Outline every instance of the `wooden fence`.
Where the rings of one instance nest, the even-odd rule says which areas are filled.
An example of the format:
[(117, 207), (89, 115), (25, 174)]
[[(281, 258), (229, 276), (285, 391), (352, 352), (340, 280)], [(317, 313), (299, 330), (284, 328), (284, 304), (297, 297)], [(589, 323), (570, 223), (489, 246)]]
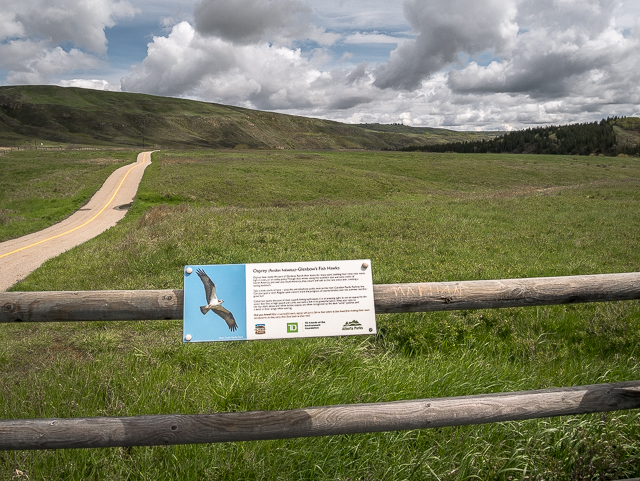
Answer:
[[(268, 411), (190, 415), (153, 415), (129, 417), (97, 417), (89, 418), (0, 420), (0, 450), (50, 449), (163, 445), (278, 439), (478, 424), (640, 408), (640, 381), (496, 394), (364, 404), (329, 406), (282, 411)], [(410, 312), (531, 306), (640, 299), (640, 273), (499, 280), (374, 285), (375, 313)], [(183, 290), (157, 290), (151, 291), (8, 292), (0, 292), (0, 322), (26, 322), (182, 319)]]
[(120, 147), (104, 146), (105, 147), (97, 146), (91, 146), (73, 145), (73, 144), (62, 146), (50, 146), (28, 145), (24, 144), (24, 145), (9, 146), (0, 148), (1, 152), (24, 151), (28, 151), (32, 150), (39, 151), (119, 151), (136, 149), (136, 146), (127, 147), (125, 146)]
[[(548, 305), (640, 299), (640, 273), (623, 273), (579, 276), (493, 280), (374, 285), (374, 298), (376, 313), (397, 313), (536, 306)], [(45, 292), (0, 292), (0, 322), (30, 322), (183, 319), (183, 289), (169, 290), (141, 290)]]

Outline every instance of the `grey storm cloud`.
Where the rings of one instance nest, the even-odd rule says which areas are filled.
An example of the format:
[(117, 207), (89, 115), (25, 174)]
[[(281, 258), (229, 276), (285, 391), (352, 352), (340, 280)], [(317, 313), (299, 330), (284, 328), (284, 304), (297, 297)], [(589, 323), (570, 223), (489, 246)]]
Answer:
[(550, 31), (559, 32), (571, 29), (576, 29), (589, 35), (598, 34), (610, 27), (612, 19), (621, 4), (621, 0), (590, 0), (570, 1), (548, 0), (525, 0), (518, 5), (517, 21), (522, 29), (528, 29), (543, 25)]
[(370, 103), (373, 101), (373, 97), (359, 95), (361, 96), (352, 96), (340, 98), (333, 99), (329, 105), (329, 109), (346, 110), (364, 104)]
[(483, 67), (473, 64), (459, 71), (451, 71), (449, 75), (449, 85), (453, 91), (461, 94), (480, 93), (522, 93), (534, 98), (558, 98), (576, 93), (597, 85), (602, 89), (616, 74), (616, 69), (638, 55), (638, 42), (632, 38), (626, 38), (613, 27), (613, 18), (619, 2), (612, 0), (590, 0), (578, 2), (561, 2), (550, 0), (529, 0), (520, 4), (517, 19), (522, 28), (511, 53), (498, 62)]
[(488, 68), (480, 72), (478, 68), (470, 67), (460, 72), (452, 71), (449, 75), (449, 85), (454, 92), (463, 94), (476, 93), (519, 93), (526, 94), (533, 98), (558, 98), (568, 95), (580, 84), (580, 80), (590, 72), (608, 68), (611, 62), (610, 54), (599, 53), (592, 56), (576, 55), (565, 53), (540, 52), (540, 54), (528, 59), (516, 58), (511, 61), (498, 64), (496, 69)]
[(364, 79), (365, 81), (367, 78), (367, 63), (363, 61), (358, 66), (345, 76), (345, 81), (349, 84), (353, 84), (353, 83)]
[(238, 0), (231, 2), (224, 0), (200, 0), (194, 7), (195, 30), (200, 34), (218, 37), (234, 43), (247, 44), (268, 40), (296, 37), (302, 34), (308, 26), (312, 11), (308, 5), (296, 0)]
[(376, 79), (374, 84), (381, 89), (391, 88), (401, 90), (416, 90), (424, 80), (448, 65), (457, 61), (459, 53), (476, 54), (489, 49), (499, 52), (508, 46), (516, 37), (518, 28), (515, 22), (516, 8), (513, 0), (488, 0), (481, 2), (474, 0), (405, 0), (404, 7), (405, 17), (418, 34), (416, 39), (403, 42), (392, 52), (389, 60), (374, 72)]
[(8, 0), (2, 0), (0, 4), (2, 8), (2, 20), (0, 20), (0, 40), (10, 38), (17, 42), (21, 39), (41, 40), (53, 45), (57, 45), (69, 42), (77, 47), (101, 54), (106, 53), (107, 45), (104, 29), (115, 25), (117, 18), (131, 17), (136, 14), (136, 9), (126, 1), (98, 0), (90, 2), (79, 0), (32, 0), (28, 1)]

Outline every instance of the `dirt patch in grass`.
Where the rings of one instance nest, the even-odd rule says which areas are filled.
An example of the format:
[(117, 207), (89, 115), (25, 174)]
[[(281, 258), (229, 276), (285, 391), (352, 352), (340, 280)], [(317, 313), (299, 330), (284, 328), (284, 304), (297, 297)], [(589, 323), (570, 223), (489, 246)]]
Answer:
[(532, 196), (539, 195), (554, 195), (562, 192), (593, 187), (599, 188), (634, 183), (638, 183), (639, 179), (614, 179), (612, 180), (598, 180), (586, 183), (582, 183), (573, 185), (556, 186), (550, 187), (540, 187), (530, 186), (489, 193), (461, 193), (454, 196), (465, 199), (497, 199)]
[(170, 158), (164, 157), (161, 161), (163, 165), (174, 165), (193, 164), (201, 162), (201, 160), (200, 159), (190, 158), (182, 158), (168, 157)]
[(76, 360), (92, 359), (92, 356), (86, 351), (77, 347), (73, 344), (66, 342), (59, 338), (55, 338), (52, 345), (44, 352), (45, 357), (49, 357), (54, 359), (60, 354), (66, 357), (72, 358)]
[(102, 158), (85, 159), (78, 162), (79, 164), (100, 165), (100, 166), (111, 165), (117, 163), (122, 163), (122, 159), (108, 158), (104, 157)]
[(5, 225), (9, 223), (9, 222), (22, 220), (25, 218), (21, 216), (10, 216), (17, 211), (10, 209), (0, 209), (0, 225)]
[(171, 216), (177, 214), (182, 214), (188, 211), (191, 207), (186, 204), (181, 204), (177, 206), (169, 206), (165, 204), (153, 207), (148, 210), (138, 219), (138, 227), (144, 227), (158, 223)]

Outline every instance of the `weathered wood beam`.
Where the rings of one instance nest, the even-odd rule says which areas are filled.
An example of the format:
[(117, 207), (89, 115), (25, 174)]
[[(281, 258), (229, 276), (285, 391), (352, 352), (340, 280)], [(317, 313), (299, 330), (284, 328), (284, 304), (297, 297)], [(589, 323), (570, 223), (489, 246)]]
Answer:
[(138, 320), (183, 319), (183, 290), (109, 290), (105, 291), (54, 291), (32, 292), (0, 292), (0, 322), (44, 322), (67, 321)]
[[(576, 276), (517, 279), (374, 285), (375, 313), (419, 312), (533, 306), (640, 299), (640, 273), (624, 273)], [(183, 290), (143, 290), (44, 292), (0, 292), (0, 322), (42, 322), (67, 321), (183, 319)]]
[(640, 299), (640, 272), (630, 273), (513, 279), (405, 284), (391, 284), (374, 286), (376, 313), (418, 312), (535, 306)]
[(264, 411), (187, 415), (152, 415), (129, 417), (100, 417), (88, 418), (0, 420), (0, 450), (56, 449), (193, 444), (295, 438), (468, 425), (640, 408), (640, 381), (627, 382), (542, 390), (368, 404), (340, 405), (281, 411)]

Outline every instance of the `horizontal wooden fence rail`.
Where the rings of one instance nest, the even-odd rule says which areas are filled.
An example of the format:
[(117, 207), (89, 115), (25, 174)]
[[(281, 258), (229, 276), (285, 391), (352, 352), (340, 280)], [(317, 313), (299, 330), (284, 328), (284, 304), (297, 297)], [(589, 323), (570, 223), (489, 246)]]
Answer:
[[(610, 274), (517, 279), (374, 285), (375, 313), (419, 312), (533, 306), (640, 299), (640, 273)], [(0, 292), (0, 322), (28, 322), (183, 319), (183, 290), (170, 290), (145, 290), (42, 292)]]
[(91, 418), (0, 420), (0, 450), (57, 449), (192, 444), (279, 439), (430, 428), (499, 422), (640, 408), (640, 381), (627, 382), (531, 391), (365, 404), (325, 406), (285, 411), (264, 411), (187, 415), (150, 415), (130, 417), (95, 417)]

